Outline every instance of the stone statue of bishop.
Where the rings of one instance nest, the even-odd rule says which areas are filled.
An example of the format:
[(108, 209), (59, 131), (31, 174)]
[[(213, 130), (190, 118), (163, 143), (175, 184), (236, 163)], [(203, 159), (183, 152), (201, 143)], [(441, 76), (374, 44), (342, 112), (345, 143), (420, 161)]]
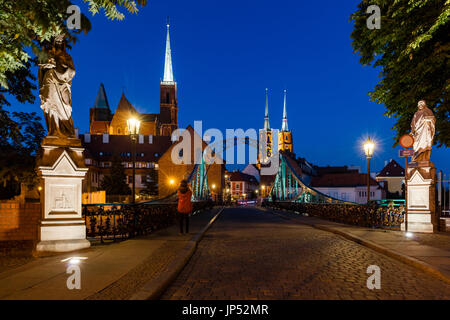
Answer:
[(414, 143), (413, 147), (414, 151), (414, 155), (412, 158), (412, 162), (429, 162), (434, 137), (435, 133), (435, 124), (436, 120), (431, 109), (428, 108), (425, 101), (423, 100), (418, 102), (418, 111), (415, 113), (411, 123), (411, 133), (414, 138)]

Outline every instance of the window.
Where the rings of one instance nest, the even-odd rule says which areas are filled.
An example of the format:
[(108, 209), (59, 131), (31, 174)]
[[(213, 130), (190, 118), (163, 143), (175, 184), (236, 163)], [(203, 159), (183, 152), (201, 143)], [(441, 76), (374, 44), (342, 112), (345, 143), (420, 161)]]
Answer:
[(145, 183), (147, 180), (147, 176), (145, 175), (141, 175), (141, 184), (145, 184)]
[(236, 183), (235, 186), (236, 189), (240, 189), (240, 184), (238, 183)]

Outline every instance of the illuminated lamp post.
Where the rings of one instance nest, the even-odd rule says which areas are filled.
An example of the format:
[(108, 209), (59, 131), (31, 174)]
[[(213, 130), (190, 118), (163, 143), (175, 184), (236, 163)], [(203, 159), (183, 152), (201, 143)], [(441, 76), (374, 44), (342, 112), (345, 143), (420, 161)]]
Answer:
[(140, 125), (140, 121), (135, 118), (131, 118), (127, 120), (128, 131), (132, 141), (132, 203), (135, 203), (135, 173), (136, 153), (136, 147), (137, 139), (139, 132)]
[(370, 161), (373, 155), (375, 145), (373, 141), (369, 137), (365, 142), (363, 146), (366, 158), (368, 160), (367, 179), (367, 203), (369, 203), (370, 199)]

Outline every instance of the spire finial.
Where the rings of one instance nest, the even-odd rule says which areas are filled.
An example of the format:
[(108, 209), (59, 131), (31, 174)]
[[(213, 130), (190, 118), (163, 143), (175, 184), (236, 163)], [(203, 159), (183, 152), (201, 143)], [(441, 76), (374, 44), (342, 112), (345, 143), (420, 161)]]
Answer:
[(167, 30), (166, 43), (165, 60), (164, 75), (163, 82), (173, 83), (174, 82), (173, 78), (172, 59), (171, 54), (170, 39), (170, 35), (169, 30), (170, 24), (169, 17), (167, 17)]
[(287, 113), (286, 106), (287, 95), (287, 91), (285, 88), (284, 93), (284, 101), (283, 114), (282, 127), (282, 131), (288, 131)]
[(264, 129), (269, 130), (270, 128), (269, 118), (268, 109), (268, 89), (267, 87), (265, 91), (266, 93), (266, 97), (265, 112), (264, 125)]

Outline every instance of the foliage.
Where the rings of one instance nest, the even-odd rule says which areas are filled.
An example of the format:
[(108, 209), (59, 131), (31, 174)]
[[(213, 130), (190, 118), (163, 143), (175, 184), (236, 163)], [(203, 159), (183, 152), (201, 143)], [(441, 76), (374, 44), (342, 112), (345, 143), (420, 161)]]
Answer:
[[(360, 63), (364, 65), (372, 65), (376, 67), (381, 67), (380, 80), (374, 89), (369, 94), (371, 100), (386, 106), (385, 116), (398, 118), (393, 128), (396, 132), (396, 144), (402, 135), (410, 132), (410, 122), (417, 108), (417, 102), (422, 99), (426, 100), (428, 106), (434, 111), (436, 118), (436, 135), (435, 142), (440, 146), (450, 146), (450, 140), (450, 33), (450, 0), (363, 0), (357, 7), (357, 11), (351, 15), (350, 20), (354, 22), (354, 29), (351, 35), (353, 48), (360, 56)], [(370, 5), (378, 5), (381, 10), (381, 29), (368, 29), (366, 23), (369, 14), (365, 12)]]
[[(65, 0), (0, 0), (0, 28), (1, 32), (0, 41), (0, 83), (2, 87), (8, 88), (8, 73), (13, 74), (18, 70), (27, 66), (26, 64), (31, 58), (27, 51), (29, 47), (38, 58), (45, 58), (45, 50), (57, 34), (65, 34), (69, 42), (76, 43), (77, 35), (82, 32), (86, 33), (90, 31), (91, 25), (87, 17), (81, 13), (81, 30), (69, 30), (65, 22), (73, 12), (67, 12), (69, 6), (73, 5), (73, 1)], [(117, 7), (124, 7), (129, 13), (138, 13), (137, 5), (146, 5), (147, 0), (82, 0), (88, 7), (93, 16), (103, 10), (106, 17), (111, 20), (124, 20), (124, 15)]]
[(0, 198), (10, 198), (19, 193), (20, 193), (20, 186), (22, 182), (32, 187), (37, 182), (35, 168), (35, 164), (36, 154), (39, 148), (41, 141), (45, 134), (44, 128), (42, 127), (41, 120), (35, 113), (13, 112), (11, 117), (7, 111), (0, 109), (0, 184)]
[[(9, 190), (9, 197), (20, 191), (19, 181), (33, 184), (36, 177), (34, 170), (35, 154), (44, 133), (40, 120), (35, 113), (28, 114), (21, 112), (11, 114), (3, 108), (11, 105), (10, 98), (16, 99), (20, 103), (35, 103), (36, 77), (32, 72), (31, 68), (44, 60), (55, 36), (64, 34), (68, 43), (75, 44), (80, 33), (86, 33), (90, 31), (91, 25), (87, 17), (81, 13), (81, 30), (69, 30), (65, 22), (73, 12), (66, 12), (73, 2), (68, 0), (0, 0), (0, 151), (0, 185), (5, 189)], [(124, 20), (124, 15), (119, 8), (124, 8), (131, 13), (138, 13), (137, 5), (145, 6), (148, 0), (83, 0), (88, 6), (89, 11), (94, 15), (102, 11), (109, 20)]]
[(112, 165), (108, 175), (104, 176), (101, 182), (101, 188), (106, 191), (107, 195), (123, 195), (130, 194), (131, 192), (130, 188), (126, 182), (126, 176), (125, 169), (122, 163), (121, 159), (119, 155), (115, 154), (112, 158)]
[(155, 168), (151, 168), (147, 177), (147, 178), (144, 183), (145, 185), (144, 193), (145, 192), (149, 194), (147, 195), (153, 196), (157, 196), (158, 194), (158, 174), (156, 169)]

